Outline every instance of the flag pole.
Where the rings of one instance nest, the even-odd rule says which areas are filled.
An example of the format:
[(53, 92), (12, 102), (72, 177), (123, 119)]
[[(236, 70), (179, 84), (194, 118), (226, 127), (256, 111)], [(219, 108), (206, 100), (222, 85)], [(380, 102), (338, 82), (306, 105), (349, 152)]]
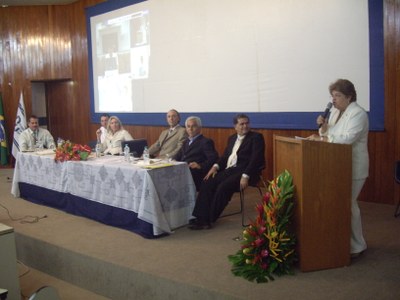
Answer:
[(12, 155), (16, 161), (18, 152), (20, 151), (19, 144), (19, 138), (21, 133), (27, 128), (26, 115), (25, 107), (24, 103), (23, 94), (21, 90), (19, 101), (15, 123), (14, 133), (13, 136)]

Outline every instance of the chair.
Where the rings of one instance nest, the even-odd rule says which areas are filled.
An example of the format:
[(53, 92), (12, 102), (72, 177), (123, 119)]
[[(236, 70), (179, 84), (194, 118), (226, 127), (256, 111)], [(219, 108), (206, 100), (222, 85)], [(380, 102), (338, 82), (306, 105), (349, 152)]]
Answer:
[[(259, 178), (255, 178), (255, 179), (249, 182), (249, 186), (244, 190), (238, 190), (240, 197), (240, 207), (239, 211), (227, 214), (221, 216), (221, 218), (238, 214), (241, 214), (242, 218), (242, 227), (246, 227), (250, 224), (245, 224), (244, 220), (245, 214), (244, 206), (245, 196), (245, 192), (249, 187), (253, 187), (258, 189), (261, 198), (263, 195), (262, 187), (266, 187), (267, 186), (261, 174), (260, 176), (259, 174)], [(259, 185), (262, 184), (262, 186)]]
[[(395, 180), (399, 185), (400, 183), (400, 160), (398, 161), (396, 161), (395, 168)], [(400, 214), (400, 196), (399, 199), (394, 215), (395, 218), (399, 216)]]
[(0, 300), (5, 300), (7, 299), (8, 291), (8, 290), (1, 288), (0, 289)]
[(28, 300), (60, 300), (59, 294), (55, 288), (50, 286), (44, 286), (40, 288), (34, 293), (34, 294), (30, 296)]
[(97, 140), (91, 140), (93, 141), (90, 141), (86, 144), (93, 150), (95, 150), (97, 142)]

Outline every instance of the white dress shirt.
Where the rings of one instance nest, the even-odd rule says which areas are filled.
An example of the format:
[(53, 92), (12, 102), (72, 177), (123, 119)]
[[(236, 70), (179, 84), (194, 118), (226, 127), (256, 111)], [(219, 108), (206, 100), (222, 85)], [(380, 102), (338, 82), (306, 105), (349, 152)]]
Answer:
[(23, 151), (34, 150), (35, 148), (36, 143), (39, 142), (46, 148), (51, 148), (55, 147), (54, 139), (48, 130), (39, 127), (35, 132), (33, 131), (29, 128), (25, 129), (20, 135), (19, 140), (20, 151)]
[(98, 129), (101, 131), (100, 140), (101, 143), (105, 143), (104, 142), (106, 138), (107, 133), (107, 129), (104, 127), (102, 126)]
[(233, 167), (236, 166), (237, 160), (237, 151), (239, 148), (242, 142), (245, 137), (245, 135), (241, 136), (238, 135), (234, 145), (232, 149), (231, 155), (229, 157), (227, 163), (227, 168)]

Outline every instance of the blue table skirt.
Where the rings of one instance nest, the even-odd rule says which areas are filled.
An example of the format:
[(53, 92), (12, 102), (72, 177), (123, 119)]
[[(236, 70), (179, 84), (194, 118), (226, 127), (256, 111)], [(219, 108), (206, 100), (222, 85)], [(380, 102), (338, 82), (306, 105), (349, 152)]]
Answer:
[(88, 218), (112, 226), (128, 230), (150, 239), (164, 236), (169, 234), (155, 235), (153, 233), (153, 225), (137, 218), (137, 213), (119, 208), (110, 206), (72, 195), (68, 193), (63, 193), (29, 184), (20, 182), (19, 185), (20, 193), (20, 197), (34, 203), (59, 209), (71, 214)]

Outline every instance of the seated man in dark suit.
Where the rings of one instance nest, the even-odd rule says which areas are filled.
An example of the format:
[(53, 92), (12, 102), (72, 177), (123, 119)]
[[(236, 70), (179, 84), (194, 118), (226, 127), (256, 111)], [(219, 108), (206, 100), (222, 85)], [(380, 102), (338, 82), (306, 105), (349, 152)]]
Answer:
[(205, 137), (201, 134), (202, 124), (201, 119), (195, 116), (188, 117), (185, 122), (186, 131), (188, 135), (188, 139), (186, 140), (176, 158), (177, 161), (183, 161), (187, 162), (196, 186), (196, 190), (198, 191), (203, 180), (208, 171), (218, 158), (218, 154), (214, 146), (214, 142), (210, 139)]
[(235, 129), (237, 133), (229, 137), (227, 146), (222, 156), (217, 163), (213, 165), (205, 177), (197, 197), (195, 207), (192, 215), (197, 218), (192, 221), (189, 228), (195, 230), (211, 228), (211, 224), (217, 220), (235, 192), (245, 189), (249, 184), (249, 180), (256, 178), (260, 175), (262, 169), (265, 165), (264, 151), (265, 147), (263, 135), (250, 130), (249, 117), (243, 113), (235, 116), (233, 121)]

